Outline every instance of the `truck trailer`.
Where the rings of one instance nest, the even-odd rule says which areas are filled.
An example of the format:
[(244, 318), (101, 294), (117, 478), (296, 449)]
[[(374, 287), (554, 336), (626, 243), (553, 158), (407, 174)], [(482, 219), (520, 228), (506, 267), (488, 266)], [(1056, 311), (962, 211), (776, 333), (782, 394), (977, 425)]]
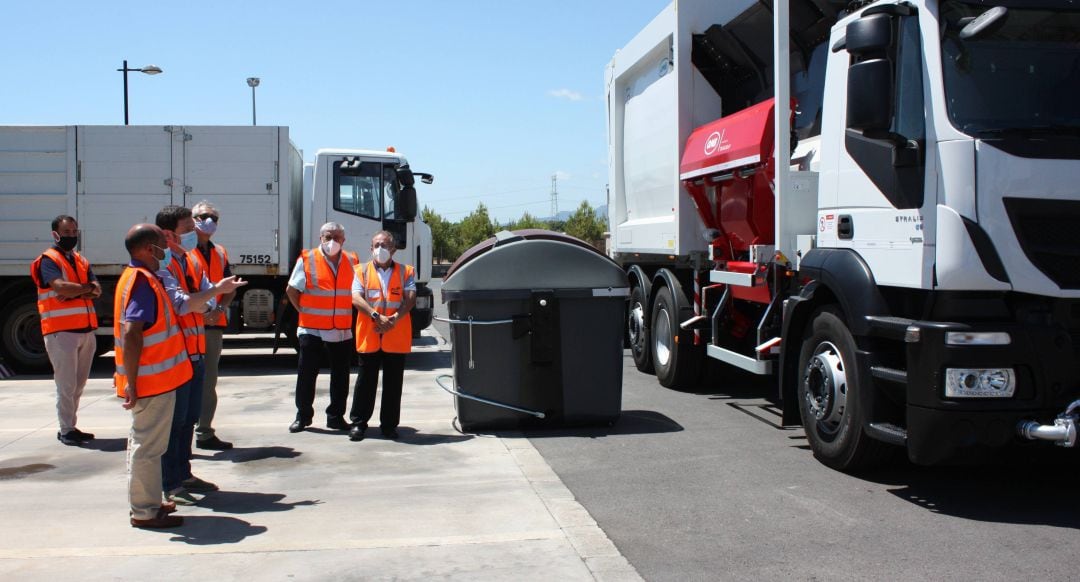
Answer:
[(886, 463), (899, 448), (917, 465), (980, 462), (1011, 447), (1075, 446), (1080, 394), (1080, 239), (1073, 234), (1080, 219), (1080, 110), (1075, 105), (1080, 75), (1080, 8), (1067, 0), (898, 0), (860, 1), (812, 0), (740, 1), (676, 0), (615, 54), (606, 71), (611, 253), (633, 282), (625, 327), (635, 365), (669, 387), (724, 383), (724, 377), (704, 377), (707, 359), (776, 379), (785, 425), (802, 424), (815, 457), (835, 469), (853, 471)]
[(0, 126), (0, 306), (0, 352), (9, 365), (23, 372), (48, 370), (49, 364), (40, 329), (35, 288), (29, 277), (29, 264), (51, 244), (50, 222), (61, 213), (77, 218), (81, 232), (79, 251), (89, 260), (104, 289), (95, 305), (99, 320), (98, 351), (111, 351), (114, 283), (129, 260), (122, 240), (133, 223), (153, 222), (158, 211), (171, 204), (189, 207), (205, 199), (220, 209), (223, 225), (213, 240), (227, 249), (232, 272), (248, 281), (228, 308), (228, 333), (293, 332), (296, 320), (283, 310), (285, 285), (301, 249), (315, 245), (321, 225), (333, 220), (346, 228), (346, 247), (366, 258), (371, 237), (377, 230), (388, 230), (396, 235), (399, 259), (416, 266), (418, 294), (413, 320), (414, 335), (431, 323), (431, 231), (417, 213), (416, 178), (430, 184), (432, 175), (412, 171), (405, 156), (391, 150), (319, 149), (313, 163), (305, 165), (301, 154), (290, 140), (288, 126), (72, 126)]

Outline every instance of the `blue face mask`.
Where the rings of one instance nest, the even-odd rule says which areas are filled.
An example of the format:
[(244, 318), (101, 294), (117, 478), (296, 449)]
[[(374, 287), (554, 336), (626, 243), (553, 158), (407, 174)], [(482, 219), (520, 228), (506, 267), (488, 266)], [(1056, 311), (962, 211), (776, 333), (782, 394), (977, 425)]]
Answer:
[(180, 244), (185, 250), (189, 251), (195, 248), (198, 242), (198, 234), (193, 230), (180, 236)]
[(155, 245), (153, 247), (163, 251), (163, 256), (159, 259), (159, 263), (158, 270), (164, 270), (168, 269), (171, 263), (172, 257), (171, 249), (167, 248), (163, 249)]

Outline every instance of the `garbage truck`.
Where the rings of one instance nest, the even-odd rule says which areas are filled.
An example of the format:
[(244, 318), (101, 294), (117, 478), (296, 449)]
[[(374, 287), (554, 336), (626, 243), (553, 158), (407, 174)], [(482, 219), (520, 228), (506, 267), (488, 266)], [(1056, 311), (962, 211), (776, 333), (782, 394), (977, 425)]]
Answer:
[(154, 222), (157, 212), (170, 203), (187, 207), (206, 199), (219, 208), (222, 223), (213, 240), (227, 249), (232, 272), (248, 281), (228, 308), (229, 333), (291, 332), (295, 322), (282, 307), (286, 282), (301, 250), (315, 245), (321, 225), (332, 220), (346, 227), (346, 246), (366, 257), (371, 236), (380, 229), (395, 233), (400, 259), (416, 266), (418, 294), (412, 320), (415, 334), (431, 323), (431, 231), (417, 213), (416, 181), (431, 183), (433, 175), (412, 170), (405, 155), (392, 150), (319, 149), (307, 166), (284, 126), (74, 126), (0, 126), (0, 306), (0, 354), (9, 365), (22, 373), (47, 370), (49, 365), (41, 334), (35, 288), (29, 276), (29, 264), (52, 243), (49, 223), (60, 214), (76, 217), (81, 233), (79, 251), (89, 260), (104, 289), (97, 303), (99, 352), (112, 350), (113, 293), (117, 278), (129, 260), (122, 240), (133, 223)]
[(1075, 446), (1080, 399), (1080, 217), (1080, 43), (1080, 8), (1068, 0), (888, 0), (854, 2), (827, 0), (730, 1), (676, 0), (616, 53), (606, 69), (611, 254), (632, 281), (625, 333), (635, 365), (665, 386), (724, 385), (734, 368), (774, 377), (785, 424), (803, 426), (814, 455), (829, 467), (853, 472), (889, 462), (899, 450), (917, 465), (976, 463), (1015, 447)]

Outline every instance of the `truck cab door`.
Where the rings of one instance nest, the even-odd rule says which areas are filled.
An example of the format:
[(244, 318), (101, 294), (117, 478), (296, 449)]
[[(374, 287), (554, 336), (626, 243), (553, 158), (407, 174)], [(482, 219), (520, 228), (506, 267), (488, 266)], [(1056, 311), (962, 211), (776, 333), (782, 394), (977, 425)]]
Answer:
[(397, 164), (386, 161), (363, 161), (356, 159), (343, 158), (333, 162), (331, 167), (332, 179), (331, 205), (327, 213), (327, 220), (342, 224), (345, 228), (347, 242), (346, 248), (356, 251), (362, 260), (368, 260), (371, 237), (380, 230), (386, 230), (394, 235), (398, 250), (397, 261), (413, 264), (416, 258), (410, 251), (410, 225), (413, 219), (406, 214), (400, 199), (402, 189), (397, 178)]

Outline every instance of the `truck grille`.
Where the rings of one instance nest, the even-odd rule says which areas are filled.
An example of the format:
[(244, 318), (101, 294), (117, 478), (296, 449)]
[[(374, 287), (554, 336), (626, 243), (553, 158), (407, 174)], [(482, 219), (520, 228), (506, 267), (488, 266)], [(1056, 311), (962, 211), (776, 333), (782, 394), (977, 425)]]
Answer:
[(1030, 261), (1049, 278), (1063, 289), (1080, 289), (1080, 233), (1077, 228), (1080, 223), (1080, 201), (1047, 200), (1016, 198), (1004, 198), (1004, 203), (1015, 233), (1022, 249)]

